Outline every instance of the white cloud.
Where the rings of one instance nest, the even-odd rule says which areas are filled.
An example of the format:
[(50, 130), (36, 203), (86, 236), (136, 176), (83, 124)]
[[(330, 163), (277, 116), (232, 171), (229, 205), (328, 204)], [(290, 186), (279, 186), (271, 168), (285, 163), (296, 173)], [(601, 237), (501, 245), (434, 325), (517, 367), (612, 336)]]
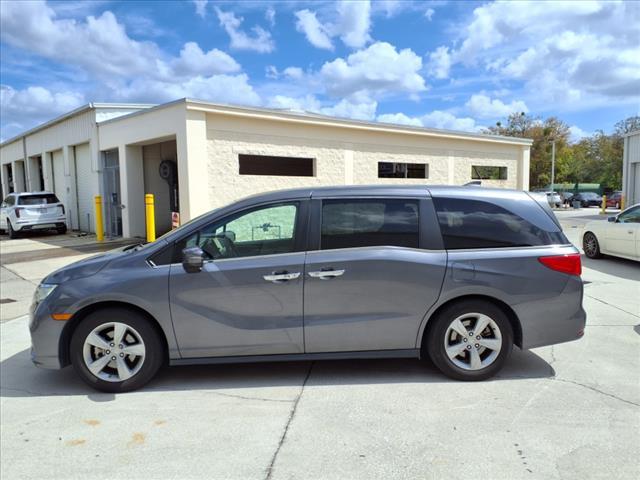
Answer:
[(291, 97), (283, 95), (275, 95), (268, 100), (267, 105), (273, 108), (278, 108), (301, 112), (307, 112), (316, 113), (324, 115), (362, 120), (371, 120), (375, 118), (377, 107), (377, 102), (366, 98), (358, 99), (342, 99), (337, 103), (330, 105), (324, 104), (318, 98), (312, 95), (307, 95), (299, 97)]
[(473, 118), (465, 117), (457, 117), (449, 112), (436, 110), (421, 117), (422, 122), (425, 127), (430, 127), (442, 129), (465, 131), (469, 131), (473, 132), (479, 130), (483, 127), (478, 126)]
[(415, 94), (426, 90), (425, 82), (419, 73), (422, 67), (422, 59), (409, 48), (397, 51), (395, 47), (385, 42), (377, 42), (365, 49), (351, 54), (346, 59), (340, 58), (326, 63), (320, 68), (319, 76), (327, 92), (333, 96), (346, 96), (360, 93), (371, 94), (376, 93), (383, 94), (402, 93)]
[(477, 125), (475, 119), (468, 117), (456, 117), (453, 113), (445, 111), (436, 110), (420, 116), (408, 116), (402, 113), (386, 114), (381, 114), (376, 119), (381, 122), (415, 126), (420, 126), (441, 129), (476, 132), (481, 130), (481, 126)]
[(304, 75), (304, 73), (302, 69), (298, 67), (288, 67), (283, 70), (283, 74), (287, 77), (292, 79), (297, 80), (301, 79)]
[(193, 3), (195, 7), (196, 13), (199, 17), (205, 18), (206, 16), (206, 9), (208, 2), (208, 0), (192, 0)]
[(215, 102), (248, 105), (261, 105), (261, 99), (249, 83), (249, 78), (245, 73), (236, 75), (228, 75), (194, 76), (183, 81), (166, 81), (151, 79), (136, 79), (129, 83), (113, 88), (110, 94), (110, 99), (128, 102), (165, 102), (174, 100), (178, 98), (188, 97)]
[(85, 21), (57, 18), (55, 11), (42, 2), (4, 2), (2, 12), (0, 30), (2, 40), (13, 46), (23, 49), (45, 58), (80, 68), (97, 78), (108, 79), (106, 83), (115, 82), (121, 78), (155, 78), (160, 80), (191, 75), (206, 75), (237, 72), (241, 66), (229, 55), (215, 48), (205, 53), (195, 42), (189, 42), (184, 45), (179, 57), (169, 57), (154, 42), (133, 40), (127, 33), (125, 28), (110, 11), (106, 11), (98, 17), (88, 16)]
[(424, 16), (428, 19), (426, 20), (431, 21), (435, 11), (433, 8), (429, 8), (425, 11)]
[(341, 40), (348, 46), (354, 48), (361, 48), (370, 40), (369, 31), (371, 26), (370, 21), (370, 1), (364, 1), (354, 2), (345, 0), (339, 3), (337, 8), (340, 20), (340, 25), (338, 29)]
[(570, 140), (572, 142), (578, 142), (583, 138), (591, 136), (591, 133), (585, 131), (580, 128), (580, 127), (574, 125), (570, 127), (569, 126)]
[(87, 103), (82, 93), (69, 91), (53, 91), (40, 86), (31, 86), (21, 90), (17, 90), (7, 85), (0, 85), (0, 112), (3, 119), (13, 119), (9, 124), (3, 126), (1, 138), (5, 139), (17, 134), (34, 124), (44, 122)]
[(515, 112), (528, 112), (528, 108), (524, 102), (519, 100), (515, 100), (507, 104), (499, 99), (492, 99), (486, 95), (482, 94), (475, 94), (464, 104), (476, 118), (488, 118), (490, 119), (506, 117)]
[(276, 13), (275, 9), (271, 6), (270, 6), (266, 9), (265, 14), (265, 18), (271, 27), (274, 27), (276, 22), (275, 18), (276, 14)]
[(300, 32), (304, 33), (308, 41), (317, 48), (332, 50), (334, 47), (329, 34), (325, 26), (319, 22), (314, 11), (312, 12), (306, 9), (295, 12), (297, 18), (296, 29)]
[(279, 73), (277, 69), (278, 68), (273, 65), (268, 65), (265, 69), (265, 76), (268, 78), (273, 79), (277, 79), (279, 75)]
[(444, 46), (440, 46), (434, 51), (430, 53), (429, 60), (429, 74), (434, 76), (435, 78), (442, 79), (448, 78), (452, 62), (448, 47)]
[(205, 53), (196, 42), (188, 42), (184, 46), (180, 53), (179, 58), (173, 60), (172, 64), (173, 70), (172, 75), (182, 76), (182, 77), (194, 75), (207, 75), (238, 72), (241, 68), (239, 64), (229, 55), (215, 48)]
[(340, 102), (330, 107), (325, 107), (320, 111), (325, 115), (362, 120), (371, 120), (375, 118), (375, 114), (377, 107), (377, 102), (372, 100), (366, 101), (354, 101), (346, 99), (342, 99)]
[(476, 8), (470, 21), (462, 30), (457, 48), (451, 52), (452, 62), (483, 67), (497, 78), (523, 81), (525, 91), (531, 92), (530, 99), (542, 107), (556, 101), (556, 108), (593, 105), (594, 103), (607, 104), (607, 100), (622, 103), (640, 97), (640, 22), (640, 2), (585, 1), (581, 2), (520, 2), (490, 2)]
[(162, 56), (156, 44), (149, 42), (142, 42), (131, 39), (127, 34), (123, 25), (119, 23), (113, 13), (106, 11), (98, 17), (88, 16), (85, 23), (70, 19), (56, 19), (56, 13), (44, 3), (45, 2), (3, 2), (0, 20), (0, 34), (3, 41), (13, 46), (27, 50), (41, 56), (66, 64), (72, 63), (94, 73), (102, 75), (126, 75), (145, 74), (156, 66), (154, 59)]
[(242, 17), (236, 17), (233, 12), (225, 12), (216, 7), (216, 11), (220, 25), (224, 28), (231, 40), (230, 46), (234, 49), (255, 51), (261, 53), (267, 53), (272, 52), (275, 48), (275, 44), (271, 36), (271, 33), (256, 25), (252, 29), (253, 35), (247, 33), (240, 28), (244, 20)]
[(353, 48), (360, 48), (367, 44), (371, 39), (369, 32), (371, 27), (371, 6), (369, 0), (365, 1), (344, 1), (337, 3), (335, 9), (325, 21), (319, 21), (317, 12), (306, 9), (295, 12), (297, 20), (296, 29), (300, 32), (304, 33), (308, 41), (317, 48), (332, 50), (334, 48), (332, 38), (339, 37), (346, 46)]
[(377, 121), (386, 123), (415, 126), (423, 126), (422, 122), (419, 118), (415, 117), (410, 117), (402, 113), (396, 113), (392, 114), (382, 114), (377, 116)]

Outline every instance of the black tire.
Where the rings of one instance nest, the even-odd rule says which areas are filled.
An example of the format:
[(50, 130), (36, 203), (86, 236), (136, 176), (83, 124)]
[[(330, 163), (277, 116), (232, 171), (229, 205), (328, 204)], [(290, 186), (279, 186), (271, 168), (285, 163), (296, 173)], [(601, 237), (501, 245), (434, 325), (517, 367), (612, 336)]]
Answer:
[[(72, 336), (70, 346), (70, 357), (74, 368), (83, 381), (92, 387), (100, 391), (110, 393), (120, 393), (135, 390), (142, 387), (152, 379), (164, 362), (166, 353), (160, 336), (149, 320), (142, 315), (128, 309), (114, 307), (95, 311), (83, 319), (75, 329)], [(85, 363), (83, 351), (85, 340), (90, 333), (99, 326), (112, 322), (118, 322), (133, 328), (140, 336), (144, 343), (145, 353), (142, 365), (137, 373), (123, 381), (109, 381), (99, 378), (92, 373)]]
[(19, 234), (13, 229), (11, 224), (9, 220), (7, 220), (7, 233), (10, 239), (14, 239), (18, 238)]
[(599, 243), (596, 236), (591, 232), (586, 232), (583, 237), (583, 249), (585, 254), (588, 258), (595, 259), (602, 258), (602, 254), (600, 250)]
[[(478, 381), (487, 379), (493, 376), (502, 369), (513, 348), (513, 330), (509, 320), (503, 310), (491, 302), (480, 300), (462, 300), (448, 306), (437, 314), (430, 322), (427, 333), (427, 337), (423, 343), (426, 347), (426, 352), (436, 367), (444, 374), (452, 379), (464, 381)], [(445, 340), (448, 328), (454, 320), (461, 316), (472, 313), (479, 313), (488, 316), (494, 321), (501, 333), (502, 341), (499, 353), (493, 362), (483, 368), (476, 370), (467, 370), (456, 365), (448, 356), (445, 349)]]
[(64, 226), (56, 228), (57, 234), (62, 235), (67, 233), (67, 229), (66, 225)]

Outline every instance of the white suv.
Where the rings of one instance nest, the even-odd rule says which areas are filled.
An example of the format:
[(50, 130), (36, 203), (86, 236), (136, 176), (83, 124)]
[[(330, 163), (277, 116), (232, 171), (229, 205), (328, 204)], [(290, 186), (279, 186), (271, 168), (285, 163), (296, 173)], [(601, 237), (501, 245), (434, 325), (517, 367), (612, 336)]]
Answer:
[(16, 238), (19, 232), (38, 230), (56, 229), (59, 234), (64, 234), (67, 230), (65, 208), (56, 195), (50, 192), (23, 192), (21, 193), (11, 193), (5, 198), (0, 206), (0, 230), (6, 230), (10, 238)]

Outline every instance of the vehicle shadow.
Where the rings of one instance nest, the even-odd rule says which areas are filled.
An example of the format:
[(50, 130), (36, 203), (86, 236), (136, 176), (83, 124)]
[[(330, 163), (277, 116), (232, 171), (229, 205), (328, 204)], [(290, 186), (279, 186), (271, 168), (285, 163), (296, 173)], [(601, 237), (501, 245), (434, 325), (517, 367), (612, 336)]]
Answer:
[[(152, 382), (141, 390), (147, 393), (172, 391), (201, 390), (251, 389), (284, 386), (300, 386), (308, 373), (311, 362), (271, 362), (250, 364), (185, 366), (164, 368)], [(442, 375), (431, 363), (414, 359), (376, 359), (372, 360), (331, 360), (315, 362), (307, 384), (317, 386), (420, 383), (448, 383), (453, 381)], [(0, 397), (85, 396), (94, 401), (109, 401), (115, 399), (114, 395), (95, 392), (79, 379), (71, 367), (56, 371), (36, 368), (31, 362), (29, 350), (24, 350), (0, 362)], [(549, 363), (531, 351), (522, 351), (516, 348), (502, 372), (490, 381), (545, 378), (555, 377), (555, 372)]]
[(582, 260), (583, 267), (602, 273), (629, 280), (635, 280), (640, 281), (640, 262), (616, 257), (608, 256), (598, 259), (591, 259), (583, 255)]

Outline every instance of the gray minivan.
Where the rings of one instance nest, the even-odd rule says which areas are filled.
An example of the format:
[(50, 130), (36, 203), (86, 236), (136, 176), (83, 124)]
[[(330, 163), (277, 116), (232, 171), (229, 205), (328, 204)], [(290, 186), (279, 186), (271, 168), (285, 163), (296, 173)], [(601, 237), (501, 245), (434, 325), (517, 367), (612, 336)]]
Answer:
[(89, 258), (52, 273), (37, 287), (31, 312), (32, 360), (40, 367), (58, 369), (72, 363), (81, 378), (100, 391), (121, 392), (139, 388), (151, 379), (164, 362), (172, 365), (352, 358), (429, 357), (444, 374), (459, 380), (482, 380), (494, 375), (504, 364), (514, 344), (525, 349), (573, 340), (583, 336), (586, 316), (582, 307), (583, 289), (579, 251), (568, 242), (547, 203), (521, 191), (463, 187), (391, 186), (346, 187), (285, 190), (251, 197), (199, 217), (149, 244), (128, 247)]

